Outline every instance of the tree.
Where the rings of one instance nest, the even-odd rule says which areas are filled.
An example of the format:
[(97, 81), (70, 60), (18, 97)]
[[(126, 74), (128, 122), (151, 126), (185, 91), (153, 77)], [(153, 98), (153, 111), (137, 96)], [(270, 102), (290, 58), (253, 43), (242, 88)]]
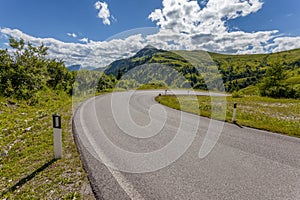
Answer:
[(120, 80), (122, 78), (123, 74), (124, 73), (120, 70), (122, 69), (118, 69), (117, 80)]
[(115, 86), (117, 82), (116, 78), (114, 77), (116, 76), (110, 75), (108, 76), (103, 73), (101, 73), (98, 83), (97, 87), (97, 91), (103, 91), (109, 89), (113, 89)]
[(284, 81), (285, 80), (287, 75), (284, 70), (283, 67), (283, 63), (281, 62), (277, 62), (277, 63), (270, 67), (267, 71), (267, 77), (263, 78), (259, 86), (260, 93), (262, 96), (266, 96), (276, 98), (294, 98), (295, 96), (295, 91), (287, 85)]
[(30, 43), (25, 43), (24, 39), (17, 40), (11, 37), (9, 40), (13, 53), (10, 53), (6, 50), (0, 50), (0, 91), (3, 96), (10, 97), (14, 97), (27, 100), (31, 98), (37, 94), (37, 92), (45, 88), (49, 87), (53, 89), (69, 91), (73, 83), (72, 75), (65, 67), (62, 61), (58, 61), (55, 59), (51, 59), (47, 58), (47, 52), (48, 48), (43, 45), (38, 46), (34, 46)]

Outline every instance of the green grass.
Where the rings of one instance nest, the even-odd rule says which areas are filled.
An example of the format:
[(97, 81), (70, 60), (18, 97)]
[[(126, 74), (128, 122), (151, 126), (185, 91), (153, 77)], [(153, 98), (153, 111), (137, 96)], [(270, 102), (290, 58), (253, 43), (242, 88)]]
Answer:
[(286, 83), (294, 85), (296, 84), (300, 84), (300, 76), (296, 76), (298, 77), (292, 77), (286, 80)]
[(141, 86), (138, 88), (136, 89), (139, 90), (148, 90), (163, 89), (168, 89), (168, 87), (166, 86), (164, 86), (156, 84), (150, 84), (152, 83), (148, 84), (145, 84)]
[[(83, 186), (89, 185), (85, 173), (74, 142), (71, 128), (72, 106), (72, 98), (64, 93), (59, 94), (49, 91), (40, 93), (40, 100), (35, 106), (29, 106), (26, 102), (6, 99), (0, 96), (0, 155), (0, 194), (0, 199), (46, 199), (91, 199), (92, 195), (82, 191)], [(63, 138), (63, 159), (53, 161), (53, 140), (52, 117), (53, 113), (58, 113), (62, 116)]]
[(249, 86), (245, 88), (238, 91), (240, 94), (249, 95), (259, 95), (259, 90), (258, 86), (254, 86), (253, 85)]
[[(300, 100), (288, 99), (275, 99), (256, 96), (246, 96), (241, 98), (226, 97), (227, 100), (226, 121), (231, 122), (233, 110), (233, 104), (238, 102), (237, 115), (237, 123), (240, 125), (275, 132), (297, 137), (300, 137)], [(169, 95), (165, 96), (160, 96), (156, 97), (156, 101), (157, 101), (164, 105), (177, 109), (207, 117), (211, 117), (211, 98), (204, 96), (193, 97), (191, 96), (176, 96)], [(213, 97), (219, 102), (223, 99), (219, 97)], [(213, 118), (221, 118), (218, 116), (213, 116)]]

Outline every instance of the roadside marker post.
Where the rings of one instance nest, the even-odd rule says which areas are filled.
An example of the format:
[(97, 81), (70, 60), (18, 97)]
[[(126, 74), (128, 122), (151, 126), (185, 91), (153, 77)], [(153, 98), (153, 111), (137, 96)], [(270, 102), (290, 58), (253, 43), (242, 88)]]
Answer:
[(236, 115), (237, 103), (234, 103), (234, 107), (232, 121), (234, 123), (236, 123)]
[(57, 159), (61, 159), (62, 157), (62, 135), (61, 120), (61, 116), (57, 114), (54, 114), (53, 117), (53, 121), (54, 139), (54, 158)]

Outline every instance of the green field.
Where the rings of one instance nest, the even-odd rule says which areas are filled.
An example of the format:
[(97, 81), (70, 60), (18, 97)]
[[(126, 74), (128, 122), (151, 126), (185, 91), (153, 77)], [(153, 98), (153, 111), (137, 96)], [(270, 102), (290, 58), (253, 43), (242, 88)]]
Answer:
[[(275, 132), (297, 137), (300, 137), (300, 100), (290, 99), (277, 99), (255, 96), (247, 96), (240, 98), (226, 97), (227, 103), (226, 117), (225, 121), (232, 122), (233, 105), (236, 101), (238, 105), (237, 112), (237, 123), (240, 125)], [(197, 96), (197, 98), (190, 96), (178, 96), (169, 95), (165, 96), (159, 96), (155, 99), (162, 104), (170, 107), (176, 109), (185, 111), (207, 117), (211, 117), (211, 98), (207, 96)], [(216, 101), (222, 101), (224, 97), (214, 97)], [(214, 116), (214, 118), (218, 118), (218, 116)]]
[[(45, 199), (43, 198), (52, 199), (91, 199), (91, 195), (86, 192), (82, 192), (84, 187), (88, 187), (89, 184), (82, 166), (73, 138), (71, 127), (72, 105), (72, 98), (64, 93), (58, 94), (48, 91), (46, 92), (41, 92), (39, 103), (33, 106), (28, 106), (27, 102), (0, 97), (0, 174), (0, 199)], [(58, 113), (62, 116), (63, 134), (63, 158), (59, 160), (53, 160), (53, 140), (52, 117), (53, 113)]]

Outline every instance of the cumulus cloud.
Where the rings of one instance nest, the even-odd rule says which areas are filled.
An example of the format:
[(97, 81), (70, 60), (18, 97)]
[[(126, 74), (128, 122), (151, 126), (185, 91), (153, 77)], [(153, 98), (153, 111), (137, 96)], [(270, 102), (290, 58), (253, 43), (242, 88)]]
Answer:
[(108, 4), (105, 2), (97, 1), (94, 5), (95, 9), (99, 10), (98, 11), (98, 18), (102, 19), (103, 24), (106, 25), (110, 25), (111, 23), (110, 19), (111, 17), (110, 10), (108, 8)]
[(34, 45), (41, 45), (42, 43), (49, 48), (48, 52), (50, 58), (64, 59), (66, 65), (80, 64), (83, 66), (87, 66), (104, 67), (113, 61), (117, 59), (125, 58), (133, 55), (139, 50), (144, 47), (145, 41), (141, 34), (133, 35), (128, 37), (124, 39), (115, 39), (108, 41), (94, 41), (90, 40), (89, 42), (84, 44), (78, 43), (68, 43), (57, 40), (53, 38), (40, 38), (31, 36), (17, 29), (4, 28), (0, 28), (0, 34), (7, 37), (22, 38), (26, 41), (30, 41)]
[(262, 8), (263, 3), (258, 0), (247, 0), (243, 1), (237, 0), (209, 0), (206, 4), (206, 6), (202, 9), (196, 0), (163, 0), (163, 9), (157, 9), (148, 16), (152, 21), (156, 21), (158, 26), (159, 26), (163, 29), (168, 29), (176, 32), (193, 33), (224, 33), (227, 29), (225, 23), (227, 20), (245, 16), (256, 12)]
[(271, 48), (273, 46), (275, 47), (273, 51), (274, 52), (278, 52), (293, 49), (300, 48), (300, 37), (279, 37), (274, 39), (274, 44), (270, 44)]
[(67, 33), (68, 36), (75, 38), (77, 38), (77, 35), (74, 33)]
[(252, 13), (255, 13), (263, 8), (263, 2), (259, 0), (208, 0), (202, 5), (195, 0), (162, 0), (163, 8), (154, 10), (149, 16), (149, 19), (155, 22), (160, 29), (160, 33), (147, 38), (154, 43), (166, 46), (171, 43), (172, 49), (177, 48), (193, 50), (194, 49), (199, 49), (216, 52), (225, 53), (237, 53), (241, 54), (250, 53), (262, 53), (286, 50), (299, 47), (300, 41), (300, 37), (282, 37), (277, 30), (249, 32), (244, 32), (237, 27), (233, 30), (229, 30), (227, 25), (228, 20), (246, 16)]
[(262, 8), (263, 4), (260, 0), (210, 0), (206, 1), (205, 6), (200, 7), (199, 3), (195, 0), (163, 0), (163, 9), (157, 9), (149, 15), (149, 19), (155, 22), (159, 26), (161, 30), (157, 37), (168, 39), (164, 35), (170, 35), (173, 37), (180, 38), (176, 44), (181, 47), (187, 49), (201, 49), (211, 51), (215, 51), (227, 53), (242, 53), (251, 51), (257, 53), (262, 53), (266, 51), (265, 45), (263, 45), (276, 36), (277, 30), (265, 31), (260, 31), (253, 33), (249, 33), (238, 30), (233, 31), (229, 31), (226, 23), (228, 20), (246, 16), (256, 12)]

